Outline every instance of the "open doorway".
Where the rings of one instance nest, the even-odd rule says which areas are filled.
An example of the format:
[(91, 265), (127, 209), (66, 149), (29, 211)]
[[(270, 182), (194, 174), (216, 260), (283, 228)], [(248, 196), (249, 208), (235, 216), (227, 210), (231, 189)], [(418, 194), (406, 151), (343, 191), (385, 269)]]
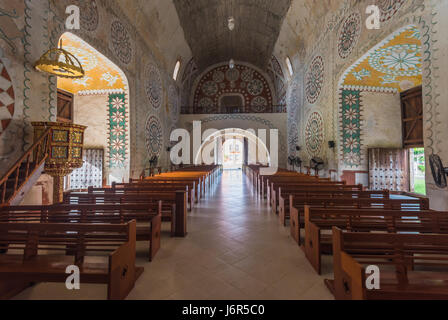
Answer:
[(244, 147), (242, 141), (238, 139), (230, 139), (226, 140), (223, 146), (223, 164), (224, 170), (241, 170), (243, 163), (243, 151)]
[(426, 195), (425, 170), (426, 166), (425, 161), (425, 148), (411, 148), (409, 153), (410, 157), (410, 191), (419, 194)]

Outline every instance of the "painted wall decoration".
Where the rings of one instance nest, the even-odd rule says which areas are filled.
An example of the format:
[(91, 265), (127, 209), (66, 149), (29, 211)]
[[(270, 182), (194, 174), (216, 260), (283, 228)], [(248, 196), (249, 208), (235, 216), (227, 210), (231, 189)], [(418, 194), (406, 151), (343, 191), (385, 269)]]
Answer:
[(174, 85), (170, 85), (168, 92), (168, 102), (169, 114), (170, 112), (172, 122), (177, 122), (179, 113), (179, 97), (178, 90)]
[(110, 160), (109, 165), (110, 168), (119, 167), (123, 166), (127, 157), (126, 151), (127, 147), (127, 126), (126, 128), (127, 121), (126, 100), (125, 102), (126, 97), (124, 93), (122, 94), (109, 94), (109, 103), (108, 110), (110, 131), (109, 138), (109, 156)]
[(152, 115), (147, 118), (145, 129), (146, 146), (149, 157), (155, 156), (159, 156), (162, 149), (163, 141), (163, 130), (159, 119), (156, 116)]
[(318, 156), (320, 153), (323, 145), (324, 139), (324, 132), (325, 128), (323, 119), (320, 113), (314, 112), (309, 116), (305, 130), (305, 137), (306, 147), (309, 155), (314, 156)]
[(296, 153), (296, 145), (297, 147), (299, 141), (298, 136), (298, 131), (297, 124), (293, 122), (291, 123), (289, 123), (288, 136), (288, 144), (289, 150), (288, 148), (289, 154), (290, 155), (295, 155)]
[(131, 62), (133, 52), (131, 43), (131, 39), (128, 31), (124, 25), (120, 21), (116, 20), (111, 24), (111, 30), (110, 28), (112, 50), (116, 56), (122, 63), (127, 64)]
[(377, 3), (381, 13), (381, 22), (384, 22), (390, 20), (397, 12), (405, 2), (405, 0), (378, 0)]
[(159, 70), (155, 64), (151, 63), (146, 66), (144, 80), (145, 78), (145, 88), (147, 97), (153, 108), (156, 109), (160, 108), (161, 104), (162, 104), (163, 94), (162, 82)]
[(343, 59), (347, 58), (351, 54), (359, 39), (361, 31), (361, 15), (356, 12), (350, 15), (344, 22), (340, 31), (339, 35), (338, 46), (338, 50), (339, 56)]
[(310, 104), (314, 104), (319, 97), (322, 89), (324, 78), (324, 62), (322, 56), (316, 56), (312, 61), (310, 65), (306, 74), (306, 79), (305, 88), (306, 98)]
[(78, 37), (70, 33), (66, 33), (61, 36), (64, 49), (65, 49), (72, 53), (81, 63), (86, 73), (84, 77), (80, 79), (70, 79), (58, 77), (57, 84), (60, 89), (76, 94), (81, 91), (84, 92), (90, 91), (90, 92), (102, 90), (125, 90), (127, 86), (127, 83), (121, 70), (95, 49), (87, 43)]
[(228, 65), (219, 66), (209, 71), (199, 80), (194, 96), (195, 113), (210, 113), (219, 112), (220, 102), (222, 96), (235, 94), (240, 95), (244, 97), (244, 108), (243, 112), (252, 112), (257, 113), (268, 112), (273, 103), (273, 96), (269, 84), (263, 75), (256, 70), (248, 66), (237, 64), (234, 69), (230, 69)]
[(347, 88), (357, 89), (369, 91), (388, 92), (400, 92), (422, 84), (422, 53), (421, 37), (419, 29), (415, 26), (410, 26), (396, 32), (383, 42), (371, 50), (351, 67), (347, 71), (344, 76), (343, 85)]
[(358, 167), (361, 163), (361, 148), (362, 144), (361, 137), (361, 100), (360, 91), (354, 90), (341, 90), (341, 96), (342, 108), (341, 112), (342, 138), (342, 158), (345, 165), (349, 167)]
[(281, 66), (277, 58), (273, 55), (268, 66), (267, 72), (272, 81), (274, 85), (278, 105), (286, 105), (287, 93), (287, 89), (285, 77)]
[(194, 84), (194, 80), (199, 76), (199, 70), (194, 60), (194, 58), (192, 58), (188, 63), (185, 68), (182, 77), (181, 106), (185, 107), (189, 106), (190, 102), (190, 95), (192, 95), (193, 94), (192, 89)]
[(77, 0), (76, 2), (80, 9), (81, 15), (80, 13), (81, 26), (84, 30), (89, 31), (94, 31), (97, 29), (99, 21), (99, 16), (97, 4), (95, 0), (91, 0), (87, 1), (83, 0)]
[(0, 137), (5, 130), (6, 130), (10, 123), (14, 115), (15, 107), (15, 98), (14, 89), (11, 80), (10, 76), (5, 66), (0, 59)]
[(297, 113), (299, 108), (300, 102), (300, 88), (298, 83), (296, 79), (295, 79), (291, 82), (290, 89), (289, 97), (288, 110), (288, 117), (289, 121), (297, 121), (296, 116), (297, 118)]

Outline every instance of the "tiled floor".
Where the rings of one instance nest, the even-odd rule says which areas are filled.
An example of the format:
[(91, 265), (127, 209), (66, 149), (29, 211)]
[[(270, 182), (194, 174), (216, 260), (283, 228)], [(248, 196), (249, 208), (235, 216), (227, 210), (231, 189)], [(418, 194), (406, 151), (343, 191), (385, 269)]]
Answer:
[[(332, 274), (317, 275), (307, 261), (302, 251), (289, 236), (289, 229), (279, 225), (277, 217), (270, 212), (265, 203), (255, 196), (247, 180), (240, 171), (226, 171), (219, 182), (201, 202), (193, 212), (189, 213), (188, 224), (189, 235), (184, 239), (174, 239), (165, 234), (162, 240), (162, 248), (152, 263), (146, 261), (146, 243), (139, 244), (138, 257), (138, 265), (145, 266), (145, 271), (136, 284), (128, 299), (252, 299), (333, 299), (322, 280)], [(104, 299), (106, 295), (106, 285), (81, 285), (80, 291), (68, 291), (62, 283), (55, 284), (39, 284), (21, 293), (16, 299)], [(168, 230), (169, 225), (164, 225), (164, 229)]]

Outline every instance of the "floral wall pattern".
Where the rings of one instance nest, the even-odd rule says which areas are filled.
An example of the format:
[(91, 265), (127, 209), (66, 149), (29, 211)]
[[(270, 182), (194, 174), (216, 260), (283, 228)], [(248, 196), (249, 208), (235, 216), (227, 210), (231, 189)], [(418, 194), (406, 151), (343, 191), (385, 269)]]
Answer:
[(355, 12), (348, 17), (344, 22), (339, 34), (338, 49), (339, 56), (343, 59), (347, 58), (351, 54), (359, 39), (361, 31), (361, 16), (359, 13)]
[(397, 12), (405, 2), (405, 0), (378, 0), (377, 3), (381, 13), (381, 22), (384, 22), (390, 20)]
[(321, 92), (324, 80), (324, 62), (322, 56), (316, 56), (312, 61), (310, 65), (306, 74), (306, 79), (305, 90), (307, 101), (311, 104), (315, 103), (319, 97)]
[(163, 93), (162, 82), (160, 72), (158, 68), (155, 64), (151, 63), (146, 66), (144, 75), (145, 79), (145, 89), (147, 97), (151, 105), (155, 109), (159, 109), (162, 103), (163, 97)]
[(353, 167), (359, 166), (361, 162), (361, 100), (360, 91), (354, 90), (341, 90), (341, 97), (342, 107), (340, 120), (342, 128), (342, 158), (346, 166)]
[(287, 93), (287, 89), (285, 77), (281, 66), (278, 60), (275, 56), (272, 56), (268, 66), (267, 72), (273, 83), (275, 87), (276, 96), (278, 105), (286, 106)]
[(313, 112), (309, 116), (305, 130), (305, 135), (306, 147), (309, 154), (311, 157), (319, 156), (322, 149), (323, 144), (324, 140), (324, 132), (325, 128), (323, 119), (321, 114), (317, 112)]
[(241, 95), (244, 99), (244, 113), (251, 112), (258, 113), (269, 112), (273, 102), (273, 97), (269, 83), (261, 73), (254, 69), (246, 65), (236, 64), (234, 69), (230, 69), (228, 64), (216, 67), (209, 71), (199, 79), (194, 95), (194, 106), (197, 107), (194, 113), (215, 113), (220, 111), (220, 100), (223, 96), (235, 94)]
[(162, 149), (163, 141), (163, 130), (159, 119), (156, 116), (152, 115), (147, 118), (146, 123), (145, 130), (146, 146), (149, 157), (155, 156), (159, 156)]
[(108, 109), (110, 133), (109, 140), (109, 159), (110, 157), (109, 166), (110, 168), (119, 167), (117, 168), (123, 167), (127, 156), (127, 125), (126, 127), (127, 122), (126, 97), (124, 93), (120, 94), (109, 94), (109, 104)]
[(132, 58), (133, 52), (131, 41), (129, 33), (124, 24), (117, 20), (111, 24), (110, 34), (111, 38), (111, 44), (113, 52), (120, 61), (125, 64), (129, 64)]
[(423, 69), (421, 36), (418, 28), (413, 24), (395, 32), (378, 45), (367, 52), (364, 56), (348, 69), (344, 76), (343, 86), (347, 87), (368, 91), (389, 92), (399, 92), (422, 84), (422, 73)]

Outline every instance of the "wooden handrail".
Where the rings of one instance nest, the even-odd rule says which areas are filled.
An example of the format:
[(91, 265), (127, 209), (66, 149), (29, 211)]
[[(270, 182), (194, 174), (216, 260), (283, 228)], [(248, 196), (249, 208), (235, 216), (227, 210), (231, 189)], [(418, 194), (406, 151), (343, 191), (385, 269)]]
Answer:
[[(42, 135), (24, 154), (4, 175), (0, 180), (0, 206), (7, 205), (10, 200), (17, 194), (18, 190), (22, 188), (23, 185), (27, 183), (30, 176), (34, 174), (35, 170), (40, 167), (49, 156), (50, 148), (50, 141), (49, 139), (52, 129), (48, 128)], [(15, 175), (15, 179), (13, 189), (14, 192), (6, 198), (6, 193), (8, 181), (14, 173)], [(24, 181), (19, 186), (20, 171), (22, 164), (26, 161)], [(31, 158), (33, 156), (33, 165), (31, 168)]]

